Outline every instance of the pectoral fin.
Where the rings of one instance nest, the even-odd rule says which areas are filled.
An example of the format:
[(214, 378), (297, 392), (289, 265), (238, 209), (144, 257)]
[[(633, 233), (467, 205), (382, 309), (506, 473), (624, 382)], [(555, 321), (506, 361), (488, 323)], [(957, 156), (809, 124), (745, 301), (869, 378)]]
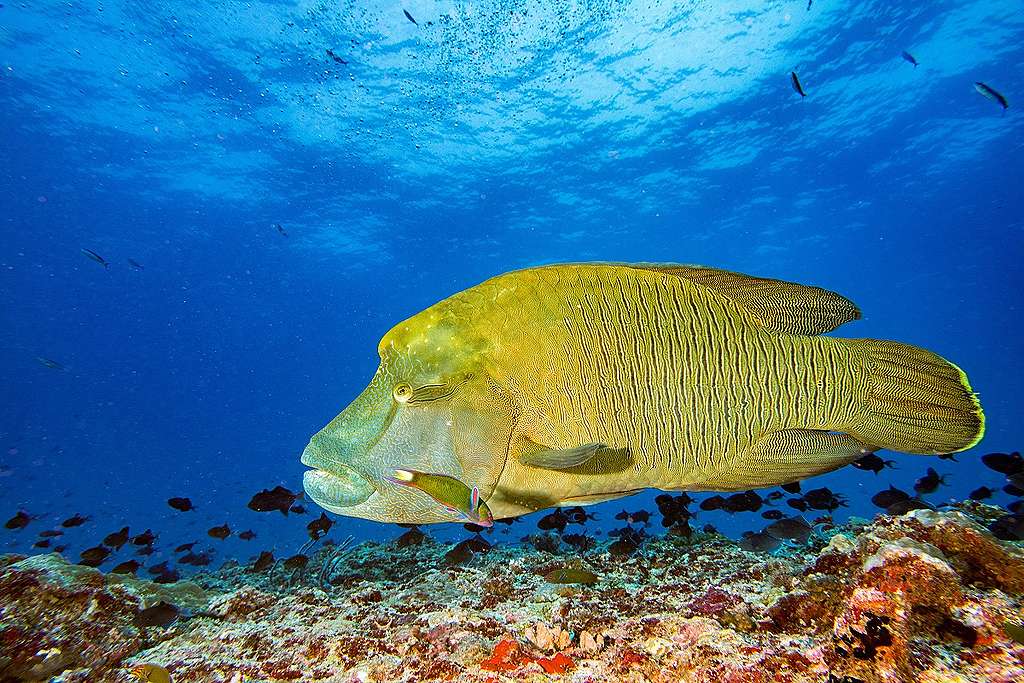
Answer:
[(525, 465), (544, 469), (563, 470), (579, 466), (591, 460), (604, 445), (599, 443), (592, 443), (569, 449), (550, 449), (527, 440), (526, 446), (518, 456), (518, 460)]

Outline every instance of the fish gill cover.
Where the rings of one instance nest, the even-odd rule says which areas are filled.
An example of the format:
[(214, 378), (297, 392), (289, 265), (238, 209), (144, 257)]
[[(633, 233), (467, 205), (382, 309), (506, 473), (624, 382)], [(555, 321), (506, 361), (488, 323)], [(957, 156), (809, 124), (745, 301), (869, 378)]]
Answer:
[[(863, 682), (909, 680), (1010, 681), (1024, 679), (1024, 473), (1022, 413), (1022, 130), (1019, 114), (1024, 18), (1017, 3), (483, 1), (485, 2), (0, 2), (0, 500), (4, 504), (0, 580), (0, 680), (59, 681), (677, 680)], [(594, 262), (696, 264), (837, 291), (863, 313), (829, 337), (891, 339), (932, 351), (964, 371), (985, 412), (985, 439), (969, 451), (922, 456), (873, 449), (831, 474), (755, 490), (657, 491), (584, 507), (569, 505), (488, 523), (492, 491), (458, 471), (417, 472), (416, 462), (394, 464), (418, 485), (391, 484), (410, 501), (461, 523), (393, 525), (326, 512), (303, 492), (301, 454), (309, 439), (373, 383), (379, 342), (394, 325), (501, 273), (548, 264)], [(602, 462), (603, 442), (525, 448), (517, 462), (553, 472)], [(464, 384), (376, 386), (396, 407), (438, 404)], [(356, 479), (321, 479), (352, 500), (371, 492)], [(368, 444), (390, 411), (363, 423)]]

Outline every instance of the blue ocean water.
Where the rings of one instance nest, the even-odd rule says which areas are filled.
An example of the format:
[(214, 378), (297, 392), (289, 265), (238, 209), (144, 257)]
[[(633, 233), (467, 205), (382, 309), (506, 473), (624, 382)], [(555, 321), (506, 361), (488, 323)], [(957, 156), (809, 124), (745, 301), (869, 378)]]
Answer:
[[(305, 542), (308, 515), (257, 514), (245, 505), (263, 487), (302, 488), (299, 454), (309, 438), (361, 391), (377, 367), (376, 342), (394, 323), (449, 295), (506, 270), (553, 262), (602, 260), (698, 263), (834, 289), (857, 302), (865, 316), (835, 334), (918, 343), (954, 361), (968, 373), (988, 416), (987, 438), (955, 462), (883, 452), (897, 464), (878, 475), (847, 468), (804, 485), (833, 487), (850, 501), (837, 515), (873, 515), (869, 496), (891, 484), (908, 490), (929, 465), (951, 477), (929, 500), (936, 504), (1005, 480), (979, 463), (980, 454), (1024, 446), (1022, 301), (1024, 128), (1017, 105), (1024, 90), (1024, 17), (1019, 2), (639, 2), (613, 1), (367, 2), (5, 2), (0, 5), (0, 496), (4, 520), (22, 509), (35, 518), (24, 530), (0, 530), (0, 550), (32, 553), (39, 532), (78, 512), (92, 518), (63, 536), (71, 557), (125, 525), (159, 534), (154, 564), (188, 540), (242, 561), (266, 547), (288, 555)], [(389, 539), (401, 528), (333, 516), (333, 538)], [(694, 524), (711, 523), (732, 534), (764, 525), (759, 516), (701, 513)], [(621, 508), (653, 510), (653, 493), (594, 507), (605, 532)], [(206, 529), (223, 523), (258, 534), (252, 542), (208, 538)], [(535, 530), (536, 514), (507, 529), (507, 543)], [(189, 496), (198, 509), (180, 514), (165, 504), (170, 496)], [(976, 91), (980, 80), (1008, 98), (1008, 110)], [(457, 524), (429, 530), (445, 539), (466, 535)], [(791, 87), (790, 72), (798, 73), (806, 98)], [(105, 565), (133, 555), (125, 548)]]

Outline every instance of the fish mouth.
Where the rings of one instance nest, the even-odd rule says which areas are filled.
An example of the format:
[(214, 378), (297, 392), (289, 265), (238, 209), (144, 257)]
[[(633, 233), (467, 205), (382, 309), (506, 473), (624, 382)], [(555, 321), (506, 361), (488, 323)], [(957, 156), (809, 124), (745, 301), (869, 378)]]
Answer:
[(304, 451), (300, 460), (304, 465), (314, 468), (305, 472), (303, 476), (303, 488), (315, 502), (325, 508), (346, 508), (358, 505), (366, 501), (375, 490), (371, 482), (353, 468), (337, 463), (330, 463), (330, 471), (320, 468), (321, 464), (308, 446)]

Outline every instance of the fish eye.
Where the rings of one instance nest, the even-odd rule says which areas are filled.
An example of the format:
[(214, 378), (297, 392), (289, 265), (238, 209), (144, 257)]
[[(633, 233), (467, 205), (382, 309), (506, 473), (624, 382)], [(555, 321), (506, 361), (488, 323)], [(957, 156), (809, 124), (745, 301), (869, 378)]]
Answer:
[(395, 400), (401, 403), (407, 402), (413, 393), (412, 387), (407, 383), (399, 383), (394, 387), (393, 396)]

